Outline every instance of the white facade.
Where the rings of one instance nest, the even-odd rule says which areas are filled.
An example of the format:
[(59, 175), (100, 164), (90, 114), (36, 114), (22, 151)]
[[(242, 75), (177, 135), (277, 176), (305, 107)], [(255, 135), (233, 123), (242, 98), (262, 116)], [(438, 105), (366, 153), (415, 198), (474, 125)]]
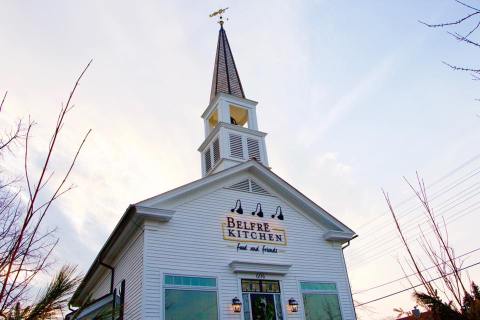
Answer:
[[(232, 312), (232, 298), (242, 296), (240, 279), (255, 279), (260, 276), (265, 279), (280, 280), (283, 319), (305, 319), (300, 282), (335, 283), (343, 320), (356, 319), (341, 245), (353, 236), (352, 232), (320, 208), (311, 203), (298, 192), (256, 161), (250, 161), (140, 203), (123, 230), (131, 236), (125, 237), (120, 233), (115, 243), (122, 248), (117, 255), (106, 256), (106, 260), (115, 270), (115, 287), (124, 279), (126, 284), (125, 299), (125, 319), (164, 319), (165, 305), (165, 275), (213, 277), (217, 280), (218, 310), (218, 319), (244, 319), (245, 314)], [(284, 230), (286, 237), (286, 245), (268, 245), (278, 249), (278, 253), (237, 251), (237, 245), (247, 243), (251, 246), (257, 246), (255, 242), (224, 240), (222, 225), (227, 217), (236, 215), (250, 222), (268, 222)], [(76, 295), (79, 302), (90, 294), (97, 299), (109, 293), (110, 270), (102, 266), (97, 266), (85, 285)], [(288, 301), (292, 297), (300, 304), (298, 313), (289, 311)], [(283, 221), (270, 217), (278, 206), (282, 207)], [(230, 211), (240, 199), (244, 213), (240, 215)], [(257, 203), (261, 203), (264, 218), (260, 218), (251, 214), (255, 210)], [(250, 180), (250, 189), (242, 188), (242, 181)], [(255, 192), (251, 192), (252, 181), (256, 187)], [(124, 218), (130, 214), (128, 210)]]

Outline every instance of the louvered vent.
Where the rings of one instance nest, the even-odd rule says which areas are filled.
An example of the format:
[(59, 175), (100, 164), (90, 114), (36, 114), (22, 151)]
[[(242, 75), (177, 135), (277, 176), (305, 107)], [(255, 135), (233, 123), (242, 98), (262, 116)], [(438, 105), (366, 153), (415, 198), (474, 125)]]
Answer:
[(263, 195), (272, 196), (271, 194), (256, 183), (252, 180), (248, 179), (237, 183), (229, 187), (228, 188), (228, 189), (232, 189), (240, 191), (249, 192)]
[(246, 192), (250, 192), (250, 184), (248, 179), (243, 181), (242, 181), (233, 185), (228, 188), (233, 189)]
[(219, 161), (220, 157), (220, 149), (218, 137), (213, 143), (213, 160), (214, 166)]
[(267, 191), (257, 184), (252, 180), (251, 181), (251, 192), (266, 195), (271, 195)]
[(243, 153), (242, 138), (240, 135), (233, 134), (229, 134), (230, 148), (230, 153), (231, 157), (243, 159), (244, 157)]
[(209, 148), (205, 151), (204, 155), (205, 165), (205, 170), (207, 174), (211, 169), (212, 167), (211, 159), (211, 155), (210, 148)]
[(247, 138), (247, 144), (248, 154), (248, 158), (251, 159), (255, 158), (257, 161), (261, 162), (260, 151), (259, 141), (255, 139)]

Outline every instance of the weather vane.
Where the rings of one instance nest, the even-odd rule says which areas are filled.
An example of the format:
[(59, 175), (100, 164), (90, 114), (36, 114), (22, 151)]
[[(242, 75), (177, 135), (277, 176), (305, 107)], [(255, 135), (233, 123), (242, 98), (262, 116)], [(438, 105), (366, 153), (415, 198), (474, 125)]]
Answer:
[[(219, 16), (219, 20), (218, 22), (222, 27), (224, 22), (223, 18), (223, 14), (227, 11), (225, 10), (229, 9), (228, 7), (226, 8), (220, 9), (216, 11), (209, 15), (209, 17), (213, 17), (218, 15)], [(228, 17), (226, 20), (228, 21)]]

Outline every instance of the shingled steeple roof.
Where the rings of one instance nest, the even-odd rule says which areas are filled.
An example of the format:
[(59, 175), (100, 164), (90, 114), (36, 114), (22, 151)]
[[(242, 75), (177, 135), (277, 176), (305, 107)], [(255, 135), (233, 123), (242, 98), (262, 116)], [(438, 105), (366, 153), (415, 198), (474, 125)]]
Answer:
[(231, 50), (223, 25), (223, 21), (221, 21), (217, 46), (212, 85), (210, 99), (210, 103), (218, 93), (227, 93), (241, 98), (245, 98), (245, 96)]

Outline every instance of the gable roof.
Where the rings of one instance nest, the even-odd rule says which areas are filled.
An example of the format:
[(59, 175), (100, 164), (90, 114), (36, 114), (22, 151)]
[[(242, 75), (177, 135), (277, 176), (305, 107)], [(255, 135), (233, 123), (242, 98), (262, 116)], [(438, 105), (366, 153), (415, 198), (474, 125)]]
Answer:
[(274, 173), (272, 170), (255, 160), (250, 160), (245, 162), (208, 176), (142, 201), (136, 204), (143, 207), (158, 207), (168, 209), (179, 203), (183, 199), (191, 199), (191, 195), (200, 193), (205, 190), (210, 186), (215, 185), (221, 186), (226, 180), (230, 180), (234, 177), (247, 173), (252, 175), (275, 191), (280, 197), (288, 202), (302, 212), (308, 215), (331, 231), (342, 232), (352, 237), (356, 234), (349, 228), (324, 209), (311, 200), (287, 182)]
[(80, 305), (85, 297), (81, 297), (82, 292), (87, 288), (92, 287), (94, 283), (93, 279), (99, 276), (97, 270), (103, 264), (112, 263), (120, 250), (145, 219), (165, 222), (170, 220), (175, 213), (172, 209), (179, 203), (199, 194), (212, 187), (222, 187), (226, 181), (243, 175), (247, 173), (253, 176), (259, 181), (268, 186), (281, 198), (297, 209), (322, 225), (328, 230), (324, 235), (324, 239), (344, 243), (356, 237), (354, 231), (349, 228), (273, 172), (268, 168), (255, 160), (251, 160), (216, 173), (129, 206), (100, 251), (70, 301), (71, 305), (76, 306)]

